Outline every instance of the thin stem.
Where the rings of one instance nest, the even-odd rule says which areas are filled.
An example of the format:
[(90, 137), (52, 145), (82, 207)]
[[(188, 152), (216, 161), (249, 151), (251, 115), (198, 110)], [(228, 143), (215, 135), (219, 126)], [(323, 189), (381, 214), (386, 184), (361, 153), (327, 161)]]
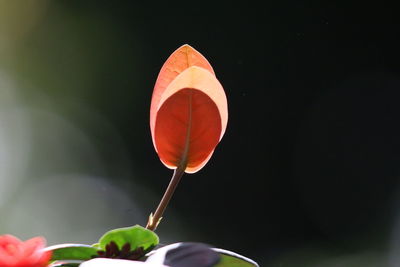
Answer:
[(170, 182), (157, 208), (155, 212), (156, 213), (150, 215), (146, 228), (150, 230), (154, 231), (158, 225), (159, 221), (160, 221), (167, 206), (171, 198), (184, 173), (184, 167), (179, 166), (174, 172)]

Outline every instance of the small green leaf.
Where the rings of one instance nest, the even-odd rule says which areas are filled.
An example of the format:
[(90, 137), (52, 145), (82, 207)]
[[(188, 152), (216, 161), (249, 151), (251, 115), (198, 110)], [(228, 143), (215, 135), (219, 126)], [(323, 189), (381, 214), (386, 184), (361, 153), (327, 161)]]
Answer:
[(104, 250), (109, 243), (113, 241), (117, 244), (120, 249), (127, 243), (129, 243), (131, 247), (130, 248), (132, 251), (142, 246), (145, 251), (154, 247), (159, 243), (159, 238), (154, 232), (143, 227), (138, 225), (134, 225), (136, 226), (115, 229), (108, 232), (103, 235), (100, 239), (98, 248)]
[(52, 251), (52, 256), (51, 260), (53, 261), (68, 260), (87, 260), (91, 259), (95, 256), (97, 256), (97, 249), (91, 246), (82, 244), (59, 244), (61, 245), (56, 245), (48, 247), (44, 250), (48, 251)]
[(213, 267), (260, 267), (257, 263), (252, 260), (241, 255), (227, 250), (215, 248), (212, 249), (217, 252), (221, 255), (221, 259), (219, 263)]

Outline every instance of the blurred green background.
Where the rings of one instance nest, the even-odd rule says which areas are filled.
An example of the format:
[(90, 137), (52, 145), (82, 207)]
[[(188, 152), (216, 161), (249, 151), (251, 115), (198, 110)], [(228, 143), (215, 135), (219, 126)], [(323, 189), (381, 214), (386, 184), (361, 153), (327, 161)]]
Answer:
[(230, 115), (227, 132), (209, 163), (199, 173), (184, 176), (158, 230), (162, 242), (197, 241), (232, 250), (250, 257), (264, 266), (398, 266), (400, 245), (399, 197), (400, 135), (400, 105), (399, 31), (394, 8), (348, 3), (344, 6), (329, 3), (293, 1), (230, 4), (201, 2), (67, 1), (34, 0), (4, 1), (0, 2), (0, 234), (11, 233), (23, 239), (38, 235), (46, 236), (49, 244), (73, 242), (94, 243), (106, 230), (136, 224), (144, 225), (160, 199), (172, 173), (161, 164), (153, 148), (149, 127), (149, 110), (152, 90), (159, 71), (166, 58), (183, 43), (191, 44), (208, 58), (227, 93)]

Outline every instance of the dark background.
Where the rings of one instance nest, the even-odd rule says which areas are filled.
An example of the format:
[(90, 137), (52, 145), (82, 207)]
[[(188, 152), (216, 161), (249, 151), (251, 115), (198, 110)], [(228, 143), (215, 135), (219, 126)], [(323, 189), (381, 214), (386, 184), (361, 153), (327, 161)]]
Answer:
[[(40, 19), (18, 45), (16, 59), (7, 66), (41, 89), (41, 93), (62, 101), (72, 115), (71, 101), (78, 101), (100, 112), (118, 131), (144, 186), (152, 189), (161, 197), (172, 173), (159, 162), (151, 141), (148, 116), (152, 91), (159, 70), (168, 56), (182, 44), (188, 43), (198, 50), (210, 61), (228, 96), (229, 118), (227, 131), (210, 162), (198, 173), (184, 177), (170, 205), (182, 216), (180, 223), (196, 229), (197, 235), (188, 238), (233, 250), (255, 259), (263, 266), (317, 266), (334, 266), (316, 261), (363, 255), (339, 266), (370, 266), (385, 266), (395, 240), (400, 162), (400, 105), (399, 33), (395, 8), (353, 3), (344, 4), (295, 1), (265, 2), (261, 5), (249, 1), (236, 4), (197, 2), (176, 3), (172, 2), (98, 1), (55, 1), (47, 4)], [(116, 182), (123, 182), (113, 152), (113, 141), (99, 138), (95, 140), (99, 149), (105, 153)], [(84, 119), (71, 115), (74, 121), (85, 124)], [(168, 220), (168, 209), (162, 224), (175, 224)]]

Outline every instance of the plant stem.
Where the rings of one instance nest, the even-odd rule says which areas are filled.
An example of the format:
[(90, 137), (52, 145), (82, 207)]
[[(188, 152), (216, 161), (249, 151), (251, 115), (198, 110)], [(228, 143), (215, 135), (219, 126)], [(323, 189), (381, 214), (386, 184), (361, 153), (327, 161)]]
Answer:
[(169, 202), (171, 198), (184, 173), (185, 167), (183, 167), (179, 166), (176, 170), (175, 168), (173, 175), (169, 184), (155, 212), (156, 213), (150, 215), (146, 228), (153, 231), (156, 229)]

